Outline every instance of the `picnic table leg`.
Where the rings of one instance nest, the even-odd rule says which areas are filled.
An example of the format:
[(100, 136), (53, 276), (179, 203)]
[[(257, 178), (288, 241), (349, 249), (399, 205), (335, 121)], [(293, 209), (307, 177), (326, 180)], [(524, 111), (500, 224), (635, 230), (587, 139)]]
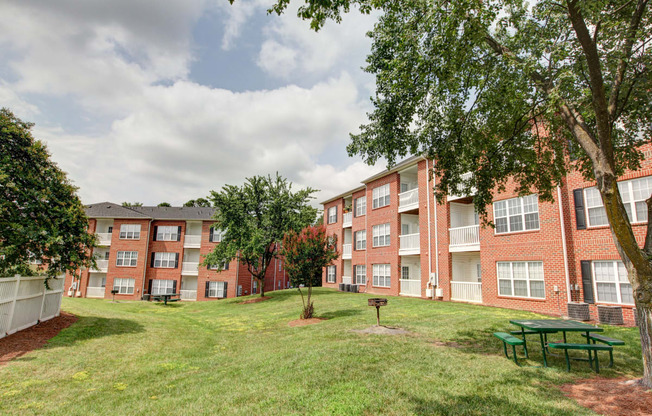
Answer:
[(519, 364), (517, 359), (516, 350), (514, 345), (512, 345), (513, 355), (515, 363), (518, 367), (519, 366), (521, 365)]
[(524, 331), (524, 329), (525, 328), (521, 327), (522, 333), (522, 338), (524, 342), (523, 347), (524, 345), (524, 349), (525, 357), (527, 359), (529, 358), (528, 353), (526, 337)]
[[(567, 366), (567, 371), (570, 372), (570, 360), (568, 352), (568, 349), (564, 349)], [(563, 333), (563, 342), (566, 343), (567, 343), (566, 334), (565, 330)]]
[(544, 341), (543, 333), (541, 332), (539, 332), (540, 336), (540, 340), (542, 348), (543, 362), (544, 360), (544, 367), (547, 367), (546, 348)]
[[(592, 369), (593, 367), (592, 361), (593, 362), (592, 354), (591, 350), (587, 350), (589, 359), (589, 363), (591, 367)], [(590, 332), (586, 332), (585, 335), (585, 336), (587, 340), (587, 344), (591, 344), (589, 333)], [(596, 359), (597, 357), (597, 350), (595, 353)]]

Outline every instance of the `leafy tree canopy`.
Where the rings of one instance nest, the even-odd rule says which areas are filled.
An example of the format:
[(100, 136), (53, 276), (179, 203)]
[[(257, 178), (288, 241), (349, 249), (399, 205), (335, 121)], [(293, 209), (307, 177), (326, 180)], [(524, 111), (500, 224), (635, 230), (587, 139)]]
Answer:
[(21, 121), (9, 110), (4, 108), (0, 110), (0, 276), (31, 273), (28, 266), (30, 259), (42, 260), (42, 266), (49, 277), (55, 277), (67, 271), (73, 271), (83, 266), (89, 266), (93, 263), (89, 253), (95, 242), (94, 236), (87, 232), (88, 221), (82, 204), (76, 194), (76, 188), (70, 184), (65, 173), (52, 161), (45, 145), (30, 134), (33, 124)]
[(143, 205), (143, 203), (139, 202), (122, 202), (122, 204), (121, 205), (125, 207), (142, 207)]
[(167, 202), (162, 202), (157, 205), (159, 207), (171, 207), (171, 204)]
[(197, 198), (196, 200), (194, 199), (188, 201), (182, 206), (189, 207), (209, 207), (211, 206), (210, 201), (204, 198)]

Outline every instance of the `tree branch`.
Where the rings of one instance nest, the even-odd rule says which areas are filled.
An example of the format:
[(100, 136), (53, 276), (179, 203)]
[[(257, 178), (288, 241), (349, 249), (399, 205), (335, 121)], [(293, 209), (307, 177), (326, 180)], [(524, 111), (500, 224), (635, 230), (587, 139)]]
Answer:
[(648, 211), (648, 220), (646, 232), (646, 236), (643, 250), (649, 258), (652, 256), (652, 219), (652, 203), (652, 196), (646, 200), (647, 207)]

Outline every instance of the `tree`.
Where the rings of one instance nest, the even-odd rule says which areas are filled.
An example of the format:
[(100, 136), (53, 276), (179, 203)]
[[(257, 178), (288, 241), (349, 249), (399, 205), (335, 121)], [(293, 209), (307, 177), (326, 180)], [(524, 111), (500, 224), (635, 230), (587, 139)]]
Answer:
[(257, 280), (261, 288), (261, 296), (264, 296), (264, 281), (267, 269), (271, 261), (278, 256), (278, 243), (282, 241), (285, 233), (291, 230), (299, 230), (312, 223), (317, 210), (307, 204), (315, 191), (309, 187), (292, 193), (292, 184), (277, 174), (275, 178), (260, 176), (248, 178), (242, 187), (227, 185), (219, 192), (211, 191), (211, 199), (216, 209), (214, 227), (222, 231), (222, 239), (215, 249), (205, 257), (203, 265), (218, 265), (220, 271), (223, 264), (235, 259), (244, 264), (253, 277)]
[[(297, 287), (302, 299), (303, 307), (300, 319), (306, 319), (312, 318), (314, 312), (313, 303), (311, 299), (313, 286), (320, 284), (323, 268), (331, 264), (338, 256), (336, 235), (326, 236), (326, 227), (322, 225), (306, 227), (298, 233), (291, 230), (284, 236), (282, 254), (285, 258), (285, 268), (292, 285)], [(307, 286), (307, 304), (301, 289), (301, 285)]]
[(157, 205), (159, 207), (171, 207), (171, 204), (167, 202), (162, 202)]
[(52, 161), (45, 145), (33, 137), (31, 131), (33, 124), (20, 120), (9, 109), (1, 108), (0, 113), (0, 276), (19, 274), (30, 274), (29, 260), (39, 260), (48, 280), (68, 271), (73, 272), (82, 266), (87, 267), (95, 265), (89, 253), (95, 242), (95, 237), (87, 231), (88, 221), (82, 204), (76, 194), (76, 188), (70, 184), (65, 173)]
[(122, 202), (121, 206), (122, 205), (124, 207), (142, 207), (143, 205), (143, 203), (139, 202), (132, 202), (134, 203), (128, 202)]
[[(627, 269), (634, 293), (642, 344), (644, 368), (643, 384), (652, 388), (652, 225), (649, 220), (644, 247), (637, 244), (616, 180), (625, 169), (638, 169), (643, 156), (640, 147), (652, 139), (652, 88), (650, 38), (652, 27), (649, 0), (541, 0), (530, 6), (525, 0), (337, 0), (331, 1), (307, 0), (297, 13), (318, 30), (328, 18), (338, 20), (353, 4), (366, 13), (374, 7), (384, 12), (371, 34), (373, 44), (366, 70), (376, 76), (376, 94), (372, 101), (375, 108), (348, 147), (349, 154), (361, 154), (369, 164), (384, 156), (391, 163), (404, 155), (421, 153), (435, 159), (435, 172), (439, 177), (437, 192), (440, 196), (454, 189), (478, 189), (474, 202), (484, 219), (495, 190), (501, 191), (510, 177), (522, 194), (536, 190), (542, 200), (552, 200), (554, 190), (570, 169), (579, 169), (587, 179), (594, 178), (603, 201), (615, 245)], [(269, 10), (281, 14), (290, 0), (278, 0)], [(648, 217), (652, 219), (652, 199), (647, 200)], [(460, 178), (465, 172), (473, 172), (470, 180)]]
[(187, 207), (209, 207), (211, 206), (210, 201), (204, 198), (197, 198), (196, 200), (194, 199), (188, 201), (182, 206)]

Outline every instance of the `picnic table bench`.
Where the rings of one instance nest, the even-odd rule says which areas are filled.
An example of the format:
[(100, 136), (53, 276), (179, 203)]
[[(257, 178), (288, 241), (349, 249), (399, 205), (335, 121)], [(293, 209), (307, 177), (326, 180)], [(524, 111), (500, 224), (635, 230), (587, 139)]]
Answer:
[(524, 345), (525, 341), (514, 336), (508, 333), (502, 332), (496, 332), (492, 334), (503, 342), (505, 356), (509, 359), (509, 358), (506, 346), (508, 344), (512, 346), (513, 358), (516, 364), (520, 366), (517, 359), (516, 350), (516, 345)]
[(155, 301), (163, 301), (165, 306), (169, 302), (173, 302), (180, 301), (180, 294), (178, 293), (170, 293), (168, 294), (161, 294), (153, 295), (152, 294), (151, 299)]

